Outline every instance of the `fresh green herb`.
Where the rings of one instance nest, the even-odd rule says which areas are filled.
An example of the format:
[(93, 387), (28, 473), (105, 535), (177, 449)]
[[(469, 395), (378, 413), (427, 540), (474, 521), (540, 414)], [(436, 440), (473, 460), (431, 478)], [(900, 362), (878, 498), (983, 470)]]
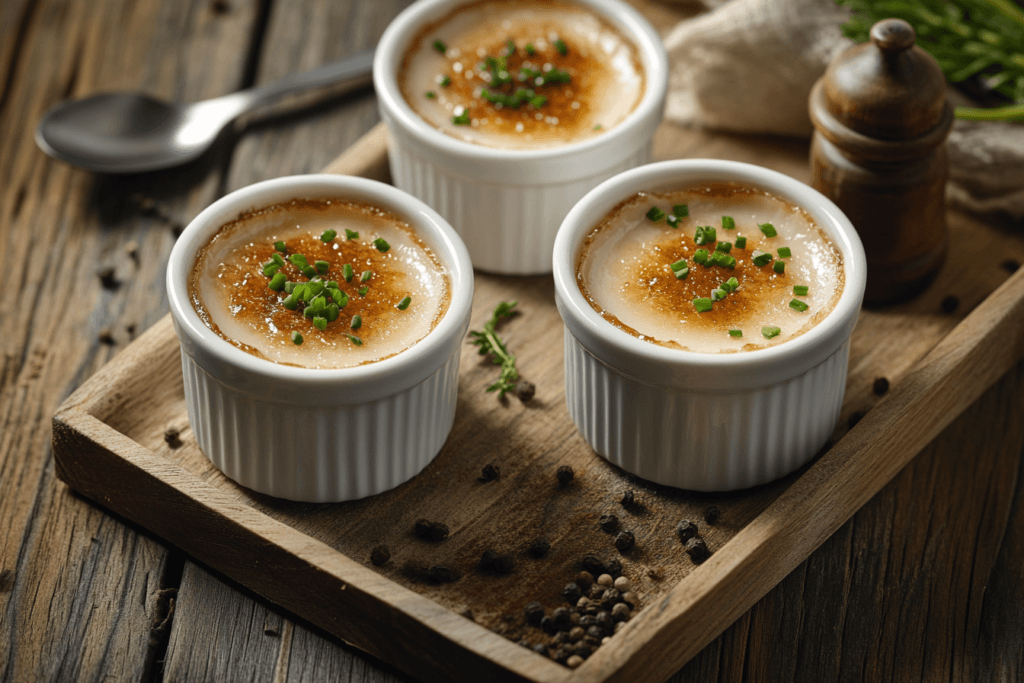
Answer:
[(357, 346), (363, 346), (363, 341), (359, 338), (355, 336), (350, 334), (345, 334), (350, 341), (350, 342)]
[(663, 219), (666, 215), (663, 210), (662, 210), (656, 206), (652, 206), (646, 214), (646, 217), (653, 222), (657, 222)]
[(709, 251), (706, 249), (699, 249), (694, 253), (693, 260), (694, 262), (703, 265), (708, 261), (709, 257)]
[(331, 290), (331, 296), (336, 305), (340, 308), (344, 308), (348, 303), (348, 294), (340, 290), (334, 289), (336, 290)]
[(438, 82), (440, 86), (446, 88), (451, 85), (451, 78), (447, 75), (443, 75)]
[(809, 288), (808, 286), (798, 285), (793, 287), (793, 291), (794, 295), (799, 296), (805, 296), (808, 294)]
[(354, 276), (354, 272), (353, 267), (349, 264), (345, 264), (342, 270), (344, 278), (346, 282), (351, 282)]
[(303, 343), (303, 338), (301, 334), (297, 331), (293, 331), (291, 334), (291, 339), (295, 345), (300, 345)]
[(694, 240), (696, 245), (703, 245), (715, 242), (717, 238), (716, 229), (710, 226), (701, 226), (697, 228)]
[(781, 258), (787, 258), (791, 257), (792, 253), (790, 247), (782, 247), (778, 249), (778, 256)]
[(295, 294), (291, 294), (283, 300), (282, 305), (288, 310), (297, 310), (298, 304), (302, 297), (298, 297), (297, 298)]
[(804, 302), (796, 299), (792, 299), (789, 304), (789, 307), (801, 312), (808, 310), (809, 306)]
[(742, 236), (738, 235), (735, 240), (735, 246), (740, 249), (744, 249), (746, 246), (747, 238)]
[(263, 274), (267, 277), (273, 277), (279, 270), (280, 266), (273, 261), (269, 261), (263, 264), (262, 269)]
[(460, 115), (453, 116), (452, 120), (454, 125), (470, 125), (470, 118), (468, 112), (464, 110)]
[(366, 283), (372, 278), (373, 274), (372, 270), (367, 270), (362, 272), (360, 278), (360, 282)]
[(498, 336), (496, 332), (496, 327), (502, 318), (508, 318), (515, 314), (513, 310), (517, 302), (502, 302), (497, 305), (490, 320), (485, 323), (483, 331), (470, 331), (469, 335), (472, 339), (471, 343), (478, 346), (480, 355), (492, 355), (494, 363), (501, 366), (499, 380), (487, 388), (488, 392), (498, 391), (500, 397), (515, 388), (519, 378), (515, 356), (509, 354), (505, 345)]
[(735, 268), (737, 261), (734, 257), (716, 250), (710, 254), (710, 259), (713, 265), (715, 265), (726, 268), (731, 269)]
[(733, 245), (728, 242), (718, 242), (716, 246), (716, 251), (724, 253), (729, 253), (731, 250)]
[(598, 131), (602, 129), (602, 125), (600, 124), (596, 124), (593, 129), (594, 131)]
[(777, 336), (781, 333), (781, 328), (774, 326), (763, 326), (762, 329), (762, 334), (765, 338), (769, 339), (773, 338)]
[(360, 329), (362, 322), (361, 315), (357, 314), (352, 317), (350, 326), (352, 330)]
[(447, 48), (446, 44), (442, 41), (438, 39), (433, 42), (433, 48), (443, 55), (447, 52)]
[(406, 296), (398, 303), (396, 307), (400, 310), (405, 310), (408, 308), (412, 301), (410, 296)]
[(301, 254), (296, 253), (289, 256), (289, 260), (292, 264), (301, 269), (309, 265), (306, 257)]
[(707, 312), (712, 310), (713, 306), (713, 302), (711, 298), (695, 298), (693, 302), (698, 313)]
[(743, 336), (742, 334), (742, 330), (738, 329), (733, 329), (729, 330), (729, 336), (739, 338)]
[(435, 99), (437, 94), (433, 91), (428, 91), (425, 93), (425, 97), (429, 99)]
[(717, 288), (712, 290), (712, 294), (711, 298), (713, 302), (722, 300), (726, 298), (729, 292), (721, 288)]
[(276, 241), (275, 244), (275, 249), (279, 252), (283, 253), (287, 253), (286, 246), (284, 241)]
[(668, 226), (674, 229), (678, 229), (680, 219), (674, 215), (668, 215), (666, 218), (666, 222)]
[(320, 274), (325, 274), (328, 272), (330, 264), (326, 261), (322, 260), (317, 260), (315, 263), (315, 267), (316, 271)]
[(763, 224), (759, 224), (759, 227), (766, 237), (773, 238), (777, 236), (777, 232), (773, 224), (769, 223), (765, 223)]
[(566, 56), (568, 52), (568, 49), (566, 44), (563, 40), (559, 39), (554, 42), (554, 45), (558, 53), (562, 56)]
[(755, 250), (752, 257), (752, 261), (755, 266), (762, 267), (766, 265), (772, 261), (772, 256), (770, 253), (757, 251)]
[(274, 274), (269, 283), (268, 286), (272, 291), (280, 292), (284, 290), (287, 279), (284, 273), (279, 272)]
[(328, 323), (329, 322), (333, 322), (339, 318), (340, 314), (340, 307), (333, 303), (327, 306), (325, 310)]
[(536, 48), (530, 43), (526, 43), (525, 48), (526, 54), (531, 57), (536, 56)]
[(674, 271), (678, 271), (682, 269), (687, 267), (687, 262), (685, 258), (677, 261), (677, 262), (670, 264), (670, 268)]
[(347, 240), (354, 240), (359, 238), (359, 234), (357, 231), (353, 231), (348, 229), (345, 230)]
[(678, 204), (673, 206), (672, 210), (672, 214), (680, 218), (687, 217), (689, 216), (688, 208), (688, 204)]
[(675, 271), (674, 272), (675, 276), (677, 280), (681, 280), (686, 279), (690, 271), (689, 267), (687, 266)]
[(506, 45), (506, 56), (512, 56), (516, 51), (515, 43), (512, 38), (508, 38)]
[(314, 316), (313, 319), (313, 325), (318, 329), (322, 331), (326, 329), (328, 322), (326, 317)]
[(735, 229), (735, 222), (733, 218), (729, 216), (722, 216), (722, 225), (723, 229), (730, 230)]
[(379, 237), (373, 241), (374, 246), (382, 253), (386, 253), (390, 248), (390, 246), (388, 242), (382, 238)]
[(773, 265), (773, 271), (778, 274), (784, 274), (785, 268), (785, 262), (781, 261), (775, 261)]
[(307, 278), (312, 278), (316, 277), (318, 273), (317, 269), (313, 266), (307, 265), (300, 270)]
[(285, 267), (285, 261), (281, 254), (275, 251), (271, 256), (272, 261), (280, 267)]
[(368, 286), (363, 286), (359, 288), (358, 293), (361, 297), (365, 297), (368, 292)]
[(736, 277), (731, 277), (726, 281), (725, 285), (728, 285), (730, 291), (735, 291), (739, 288), (739, 283)]
[(334, 239), (337, 235), (337, 231), (332, 229), (328, 229), (322, 233), (320, 238), (324, 243), (329, 242)]

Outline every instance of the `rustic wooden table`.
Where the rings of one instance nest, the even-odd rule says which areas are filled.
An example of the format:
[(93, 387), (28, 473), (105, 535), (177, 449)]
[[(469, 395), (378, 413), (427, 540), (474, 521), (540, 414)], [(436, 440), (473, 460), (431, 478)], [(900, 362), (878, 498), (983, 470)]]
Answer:
[[(60, 99), (106, 90), (140, 88), (165, 98), (194, 101), (270, 80), (373, 45), (405, 0), (94, 0), (6, 0), (0, 6), (0, 267), (3, 365), (0, 371), (0, 680), (291, 680), (347, 677), (354, 682), (405, 679), (394, 669), (317, 631), (70, 491), (54, 477), (49, 424), (55, 407), (79, 384), (167, 311), (163, 268), (180, 227), (219, 195), (259, 180), (321, 168), (378, 121), (372, 92), (254, 120), (241, 133), (229, 132), (213, 152), (185, 169), (134, 177), (98, 176), (49, 160), (35, 147), (31, 132), (42, 113)], [(1019, 367), (994, 386), (823, 546), (671, 680), (675, 681), (762, 680), (1024, 680), (1024, 479), (1020, 468), (1024, 433), (1024, 371)]]

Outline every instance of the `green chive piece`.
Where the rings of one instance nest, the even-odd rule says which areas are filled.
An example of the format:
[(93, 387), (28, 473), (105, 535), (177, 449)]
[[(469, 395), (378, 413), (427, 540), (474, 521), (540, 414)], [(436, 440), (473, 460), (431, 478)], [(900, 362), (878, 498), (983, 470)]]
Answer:
[(359, 239), (359, 233), (348, 229), (346, 229), (346, 238), (350, 240)]
[(297, 297), (293, 294), (286, 297), (282, 303), (284, 307), (288, 310), (296, 310), (298, 306), (298, 303), (301, 297)]
[(548, 100), (545, 96), (541, 95), (536, 95), (528, 101), (529, 103), (536, 108), (541, 108), (547, 104)]
[(712, 290), (712, 294), (711, 298), (713, 302), (722, 300), (727, 297), (728, 292), (720, 288)]
[(789, 307), (801, 312), (808, 310), (809, 306), (805, 302), (795, 299), (794, 299), (789, 303)]
[(293, 293), (298, 283), (290, 281), (286, 281), (284, 289), (285, 293), (289, 295)]
[(352, 317), (350, 328), (353, 330), (359, 329), (361, 327), (362, 321), (361, 315), (358, 314)]
[(263, 264), (262, 273), (267, 277), (273, 277), (279, 270), (280, 266), (272, 261)]
[(364, 282), (364, 283), (368, 281), (372, 278), (373, 272), (369, 270), (365, 270), (367, 271), (363, 271), (360, 277), (360, 282)]
[(365, 297), (368, 292), (368, 286), (364, 286), (359, 288), (358, 292), (361, 297)]
[(729, 253), (731, 250), (733, 245), (728, 242), (719, 242), (716, 246), (716, 251), (724, 253)]
[(713, 303), (712, 299), (708, 298), (695, 298), (693, 302), (698, 313), (704, 312), (711, 311), (713, 307)]
[(320, 238), (324, 243), (329, 242), (334, 239), (337, 235), (337, 230), (329, 229), (323, 232)]
[(344, 308), (348, 302), (348, 294), (340, 290), (331, 290), (331, 296), (336, 305), (340, 308)]
[(563, 56), (567, 56), (568, 49), (566, 44), (563, 40), (559, 39), (555, 41), (554, 45), (559, 54)]
[(766, 265), (772, 261), (772, 254), (765, 252), (755, 251), (752, 260), (755, 266), (762, 267)]
[(783, 247), (778, 249), (778, 256), (781, 258), (788, 258), (792, 255), (790, 247)]
[(425, 93), (425, 97), (429, 99), (435, 99), (437, 94), (433, 91), (428, 91)]
[(451, 84), (451, 79), (448, 75), (444, 75), (439, 82), (439, 84), (443, 87), (449, 87)]
[(315, 277), (318, 272), (316, 268), (312, 266), (307, 265), (300, 270), (306, 277), (311, 278)]
[(289, 261), (298, 268), (302, 268), (308, 265), (308, 261), (306, 257), (301, 254), (296, 253), (289, 256)]
[(734, 289), (729, 283), (728, 281), (727, 281), (720, 284), (718, 287), (728, 293), (732, 293)]
[(809, 287), (802, 285), (798, 285), (793, 287), (793, 291), (794, 295), (799, 296), (804, 296), (808, 295)]
[(688, 208), (688, 204), (680, 204), (676, 205), (673, 205), (672, 212), (676, 217), (681, 218), (689, 216)]
[(271, 257), (272, 261), (280, 267), (284, 267), (285, 263), (284, 259), (280, 253), (274, 252)]
[(726, 284), (730, 287), (730, 291), (735, 291), (739, 288), (739, 283), (736, 277), (732, 277), (727, 280), (725, 284)]
[(317, 316), (313, 318), (313, 323), (316, 328), (322, 331), (326, 329), (327, 324), (328, 320), (324, 317)]
[(322, 296), (317, 296), (310, 302), (311, 304), (310, 308), (312, 309), (314, 313), (319, 313), (323, 312), (326, 308), (326, 299)]
[(687, 262), (685, 258), (674, 263), (670, 264), (670, 268), (674, 271), (677, 272), (687, 267)]
[(704, 265), (708, 261), (709, 257), (709, 253), (707, 249), (698, 249), (695, 253), (693, 257), (693, 262)]
[(303, 343), (303, 338), (301, 334), (297, 331), (293, 331), (291, 334), (291, 339), (295, 345), (300, 345)]
[(447, 48), (446, 44), (442, 41), (438, 39), (433, 42), (433, 46), (435, 50), (442, 54), (446, 54)]
[(286, 246), (284, 241), (276, 241), (275, 244), (275, 249), (279, 252), (283, 253), (283, 254), (287, 253)]
[(665, 218), (666, 213), (656, 206), (652, 206), (646, 214), (646, 217), (653, 222), (657, 222)]
[(735, 222), (733, 218), (729, 216), (722, 216), (722, 225), (723, 229), (730, 230), (735, 229)]
[(318, 273), (322, 274), (326, 274), (330, 266), (329, 262), (321, 260), (315, 261), (315, 268)]
[(345, 334), (348, 338), (353, 344), (357, 346), (361, 346), (363, 344), (362, 340), (355, 336), (350, 334)]
[(680, 220), (676, 215), (670, 215), (666, 217), (666, 222), (668, 226), (674, 229), (678, 229)]
[(410, 296), (405, 296), (397, 305), (398, 310), (406, 310), (410, 305), (412, 300)]
[(762, 334), (765, 338), (769, 339), (773, 338), (777, 336), (781, 333), (781, 328), (774, 326), (763, 326), (762, 329)]
[(730, 269), (735, 268), (737, 262), (735, 258), (719, 251), (715, 251), (710, 254), (711, 264)]
[(530, 43), (526, 43), (525, 50), (528, 56), (533, 57), (536, 53), (536, 48)]
[(453, 124), (458, 125), (470, 125), (470, 120), (469, 116), (468, 111), (463, 111), (462, 115), (453, 116)]
[(284, 273), (277, 272), (274, 275), (268, 285), (271, 290), (279, 292), (284, 290), (284, 288), (287, 278)]
[(511, 56), (515, 53), (516, 49), (513, 39), (509, 38), (506, 44), (506, 50), (507, 56)]
[(777, 236), (777, 232), (774, 226), (770, 223), (766, 223), (758, 225), (760, 229), (764, 234), (767, 238), (773, 238)]
[(325, 286), (319, 279), (306, 283), (306, 287), (311, 293), (313, 298), (323, 293)]
[(773, 271), (778, 274), (784, 274), (785, 268), (785, 262), (781, 261), (775, 261), (773, 265)]
[(333, 322), (339, 318), (340, 314), (340, 307), (336, 304), (332, 303), (325, 308), (326, 317), (328, 322)]
[(340, 284), (336, 281), (330, 281), (326, 283), (326, 287), (329, 289), (338, 289)]
[(694, 240), (696, 245), (703, 245), (715, 242), (717, 237), (716, 230), (714, 227), (708, 226), (701, 226), (697, 228)]
[(312, 306), (307, 305), (304, 309), (303, 314), (305, 318), (313, 318), (315, 315), (315, 311)]
[(602, 129), (602, 125), (600, 124), (596, 124), (593, 129), (594, 131), (598, 131)]
[(354, 276), (354, 271), (350, 263), (343, 266), (343, 276), (346, 282), (351, 282)]
[(747, 238), (742, 236), (737, 236), (734, 243), (738, 249), (744, 249), (746, 246)]
[(675, 275), (676, 279), (681, 280), (686, 279), (690, 271), (689, 267), (687, 266), (675, 271)]
[(736, 337), (738, 338), (742, 337), (742, 330), (738, 329), (731, 329), (728, 334), (732, 337)]
[(382, 238), (378, 238), (373, 241), (374, 245), (380, 252), (385, 253), (391, 248), (388, 242)]

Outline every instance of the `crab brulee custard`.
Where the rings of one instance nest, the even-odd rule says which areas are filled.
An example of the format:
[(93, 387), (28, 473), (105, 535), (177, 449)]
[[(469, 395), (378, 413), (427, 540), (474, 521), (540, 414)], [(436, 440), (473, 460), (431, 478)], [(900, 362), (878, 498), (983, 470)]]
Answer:
[(345, 368), (374, 362), (397, 355), (423, 339), (440, 321), (449, 305), (449, 279), (443, 266), (405, 220), (376, 206), (336, 199), (294, 200), (247, 213), (224, 225), (200, 251), (189, 281), (189, 299), (202, 321), (227, 342), (255, 356), (282, 364), (310, 368)]
[(463, 5), (420, 31), (406, 52), (398, 79), (403, 97), (420, 117), (444, 133), (473, 144), (508, 149), (534, 149), (571, 144), (599, 135), (621, 123), (637, 106), (644, 94), (645, 78), (636, 47), (609, 23), (585, 7), (556, 0), (484, 0)]
[(841, 254), (807, 212), (767, 192), (723, 181), (664, 193), (638, 193), (615, 207), (585, 239), (575, 273), (582, 295), (602, 317), (620, 329), (644, 341), (676, 349), (706, 353), (727, 353), (748, 351), (785, 342), (807, 332), (830, 313), (840, 299), (845, 282)]

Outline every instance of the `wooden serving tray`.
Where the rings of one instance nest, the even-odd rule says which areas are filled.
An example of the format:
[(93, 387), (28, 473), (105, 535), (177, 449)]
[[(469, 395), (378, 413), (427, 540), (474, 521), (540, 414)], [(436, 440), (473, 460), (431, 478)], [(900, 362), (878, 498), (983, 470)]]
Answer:
[[(552, 278), (478, 276), (471, 329), (480, 329), (497, 302), (517, 299), (519, 314), (500, 329), (525, 378), (537, 384), (537, 396), (529, 403), (484, 393), (498, 369), (467, 343), (462, 356), (456, 421), (444, 449), (425, 471), (398, 489), (368, 499), (331, 505), (293, 503), (254, 493), (225, 478), (199, 451), (189, 429), (183, 395), (179, 346), (167, 316), (91, 378), (62, 405), (54, 419), (54, 447), (59, 478), (92, 499), (150, 530), (233, 579), (334, 634), (425, 680), (596, 681), (661, 680), (672, 674), (798, 565), (1024, 354), (1024, 269), (1011, 276), (1002, 259), (1024, 260), (1024, 237), (951, 211), (951, 255), (936, 282), (916, 300), (901, 306), (863, 312), (853, 337), (844, 412), (830, 447), (815, 462), (780, 482), (731, 494), (699, 494), (650, 485), (614, 468), (591, 451), (568, 417), (563, 395), (562, 326), (554, 305)], [(560, 592), (575, 577), (585, 554), (620, 558), (644, 609), (575, 671), (517, 645), (516, 641), (543, 642), (543, 633), (525, 624), (523, 606), (537, 599), (549, 610), (565, 604)], [(704, 156), (752, 161), (807, 180), (806, 143), (698, 133), (664, 125), (656, 139), (657, 158)], [(379, 125), (326, 170), (387, 180), (386, 131)], [(696, 519), (713, 555), (700, 566), (690, 561), (673, 530), (681, 518)], [(449, 565), (464, 575), (456, 582), (439, 584), (414, 577), (405, 567), (409, 560)], [(637, 547), (621, 555), (596, 522), (610, 512), (636, 535)], [(485, 548), (515, 554), (519, 565), (510, 576), (480, 572), (478, 562)], [(411, 529), (421, 517), (447, 522), (452, 535), (440, 544), (419, 540)], [(381, 542), (390, 545), (394, 559), (378, 569), (369, 564), (370, 549)], [(551, 541), (550, 555), (537, 561), (524, 552), (537, 535)], [(568, 463), (577, 475), (569, 487), (558, 487), (554, 470)], [(477, 480), (483, 464), (499, 465), (501, 478), (485, 484)], [(700, 511), (714, 503), (723, 513), (717, 525), (705, 525)], [(627, 510), (618, 501), (628, 487), (642, 504)], [(168, 427), (180, 430), (183, 444), (172, 448), (163, 437)], [(881, 398), (872, 391), (876, 378), (886, 377), (892, 388)]]

